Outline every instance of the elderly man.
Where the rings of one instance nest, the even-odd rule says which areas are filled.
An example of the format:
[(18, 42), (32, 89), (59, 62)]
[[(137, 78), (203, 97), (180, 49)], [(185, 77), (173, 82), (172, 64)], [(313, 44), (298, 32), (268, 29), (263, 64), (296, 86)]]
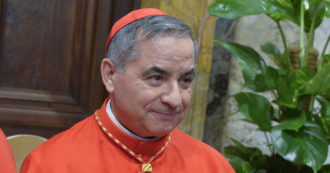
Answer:
[(68, 130), (57, 135), (39, 147), (26, 158), (21, 169), (21, 173), (30, 172), (57, 172), (61, 173), (84, 172), (118, 172), (122, 173), (131, 172), (145, 172), (168, 173), (180, 172), (213, 173), (231, 173), (235, 172), (222, 155), (212, 148), (175, 128), (183, 119), (187, 111), (191, 96), (196, 50), (194, 40), (188, 27), (178, 20), (157, 9), (141, 9), (132, 12), (125, 16), (115, 23), (109, 35), (106, 48), (107, 58), (103, 59), (101, 66), (102, 79), (109, 96), (105, 101), (102, 107), (93, 115), (78, 123)]

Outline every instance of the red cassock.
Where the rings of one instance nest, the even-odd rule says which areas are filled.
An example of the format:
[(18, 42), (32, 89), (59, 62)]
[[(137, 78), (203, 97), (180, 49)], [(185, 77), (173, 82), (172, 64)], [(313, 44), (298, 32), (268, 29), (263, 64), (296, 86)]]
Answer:
[(0, 130), (0, 173), (16, 173), (16, 167), (14, 158), (10, 145), (1, 129)]
[[(114, 137), (129, 149), (130, 149), (144, 160), (148, 160), (158, 152), (167, 143), (168, 135), (156, 141), (149, 142), (137, 140), (124, 132), (113, 123), (106, 112), (106, 104), (108, 100), (106, 100), (102, 107), (93, 115), (83, 120), (75, 125), (71, 128), (55, 136), (43, 144), (29, 155), (24, 161), (20, 173), (89, 173), (93, 172), (98, 173), (134, 173), (141, 172), (141, 163), (134, 157), (121, 147), (114, 140), (110, 138), (107, 132), (111, 132)], [(157, 173), (233, 173), (235, 172), (228, 162), (219, 152), (207, 145), (175, 128), (171, 135), (171, 139), (166, 149), (157, 157), (151, 162), (152, 168), (152, 172)], [(99, 125), (97, 118), (102, 122), (102, 126)], [(106, 127), (107, 131), (103, 131)]]

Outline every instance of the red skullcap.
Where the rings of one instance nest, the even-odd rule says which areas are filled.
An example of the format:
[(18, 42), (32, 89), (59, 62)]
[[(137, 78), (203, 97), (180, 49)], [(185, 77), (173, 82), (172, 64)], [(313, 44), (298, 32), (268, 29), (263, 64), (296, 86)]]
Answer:
[(108, 36), (105, 49), (105, 53), (107, 53), (109, 45), (111, 41), (114, 36), (119, 30), (123, 28), (127, 25), (135, 21), (149, 16), (158, 15), (169, 15), (164, 12), (158, 9), (148, 8), (143, 8), (145, 9), (141, 9), (135, 10), (129, 13), (117, 21), (113, 26)]

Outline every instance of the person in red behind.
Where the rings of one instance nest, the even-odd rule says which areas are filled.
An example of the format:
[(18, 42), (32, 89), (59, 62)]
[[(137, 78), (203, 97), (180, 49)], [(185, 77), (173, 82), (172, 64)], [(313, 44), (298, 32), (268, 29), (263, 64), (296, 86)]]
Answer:
[(115, 23), (108, 37), (106, 48), (106, 55), (101, 64), (101, 72), (103, 83), (109, 95), (100, 109), (89, 117), (47, 141), (29, 155), (25, 160), (21, 169), (21, 173), (50, 173), (95, 172), (99, 173), (114, 172), (126, 173), (139, 172), (174, 173), (178, 172), (197, 173), (234, 173), (233, 168), (219, 152), (198, 140), (182, 132), (176, 128), (187, 112), (191, 97), (195, 69), (196, 46), (191, 32), (187, 26), (178, 20), (157, 9), (139, 9), (128, 14)]
[(17, 172), (14, 157), (9, 143), (7, 140), (5, 135), (1, 129), (0, 130), (0, 173), (15, 173)]

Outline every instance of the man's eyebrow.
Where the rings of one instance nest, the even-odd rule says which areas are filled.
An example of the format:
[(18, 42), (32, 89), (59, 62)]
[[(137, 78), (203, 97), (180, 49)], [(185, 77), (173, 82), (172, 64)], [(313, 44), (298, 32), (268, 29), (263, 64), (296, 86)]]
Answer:
[(166, 70), (156, 66), (154, 66), (150, 68), (143, 73), (142, 76), (147, 76), (153, 73), (156, 73), (168, 75), (171, 73)]
[(181, 76), (186, 76), (190, 75), (194, 76), (195, 74), (195, 69), (193, 69), (195, 68), (191, 69), (188, 71), (182, 74), (184, 75)]

